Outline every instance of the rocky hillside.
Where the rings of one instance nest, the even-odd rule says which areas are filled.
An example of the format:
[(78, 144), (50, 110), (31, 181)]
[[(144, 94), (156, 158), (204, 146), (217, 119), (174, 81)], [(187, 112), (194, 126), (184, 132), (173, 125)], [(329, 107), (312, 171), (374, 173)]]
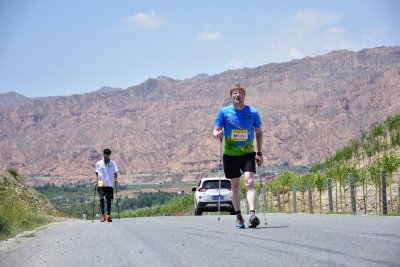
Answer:
[[(24, 181), (25, 178), (23, 176), (19, 175), (17, 171), (13, 169), (9, 169), (8, 171), (2, 172), (0, 174), (0, 201), (3, 205), (12, 199), (16, 202), (15, 205), (23, 205), (29, 208), (29, 210), (33, 212), (36, 211), (55, 212), (55, 209), (46, 196), (38, 192), (34, 189), (26, 185)], [(14, 207), (5, 207), (0, 205), (1, 216), (8, 216), (4, 213), (4, 209), (11, 208)]]
[(247, 88), (246, 103), (257, 108), (262, 118), (264, 133), (264, 149), (266, 156), (266, 164), (306, 165), (322, 159), (347, 143), (349, 139), (359, 137), (363, 129), (367, 130), (390, 114), (400, 112), (400, 47), (381, 47), (354, 52), (346, 51), (336, 51), (325, 55), (282, 63), (228, 71), (212, 76), (201, 74), (190, 79), (176, 80), (165, 77), (150, 79), (140, 85), (121, 90), (103, 90), (85, 94), (44, 99), (35, 99), (31, 103), (9, 106), (0, 106), (0, 144), (4, 151), (0, 156), (0, 169), (16, 168), (25, 175), (42, 175), (52, 178), (64, 176), (92, 176), (94, 163), (100, 159), (103, 148), (110, 147), (113, 151), (112, 157), (119, 164), (122, 174), (137, 177), (151, 173), (148, 179), (157, 179), (157, 173), (177, 173), (178, 179), (185, 179), (185, 173), (197, 171), (205, 172), (214, 168), (218, 160), (219, 144), (211, 135), (214, 119), (218, 109), (229, 101), (229, 87), (238, 82)]
[(4, 94), (0, 94), (0, 107), (18, 105), (27, 103), (32, 102), (32, 99), (24, 96), (15, 92), (8, 92)]

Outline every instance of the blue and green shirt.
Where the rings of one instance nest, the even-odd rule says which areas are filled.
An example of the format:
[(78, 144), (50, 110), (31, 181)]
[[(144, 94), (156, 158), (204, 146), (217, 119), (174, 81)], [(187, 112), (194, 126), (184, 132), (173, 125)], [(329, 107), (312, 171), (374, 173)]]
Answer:
[(220, 127), (224, 129), (225, 143), (224, 150), (224, 154), (232, 156), (239, 156), (254, 152), (254, 146), (253, 144), (255, 136), (254, 128), (261, 128), (262, 123), (259, 115), (256, 109), (249, 106), (245, 106), (242, 110), (236, 110), (233, 105), (229, 105), (220, 109), (219, 113), (217, 115), (214, 125)]

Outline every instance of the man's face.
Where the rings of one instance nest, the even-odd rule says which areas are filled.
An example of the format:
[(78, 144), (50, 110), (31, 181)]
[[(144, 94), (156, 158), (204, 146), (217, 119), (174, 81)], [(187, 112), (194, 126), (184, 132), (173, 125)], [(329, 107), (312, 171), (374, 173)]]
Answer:
[(245, 96), (244, 92), (241, 90), (234, 90), (232, 93), (231, 97), (233, 105), (234, 104), (244, 104), (244, 100)]
[(110, 158), (110, 154), (103, 154), (105, 160), (109, 160)]

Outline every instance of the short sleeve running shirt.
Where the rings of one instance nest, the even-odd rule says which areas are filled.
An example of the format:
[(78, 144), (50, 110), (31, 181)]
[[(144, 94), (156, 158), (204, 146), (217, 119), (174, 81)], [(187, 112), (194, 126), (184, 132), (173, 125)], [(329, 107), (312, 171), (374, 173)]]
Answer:
[(232, 156), (239, 156), (254, 152), (254, 147), (253, 143), (255, 137), (254, 128), (261, 128), (262, 123), (259, 115), (256, 109), (249, 106), (245, 106), (242, 110), (236, 110), (233, 105), (229, 105), (220, 109), (219, 113), (217, 115), (214, 126), (222, 127), (224, 130), (225, 139), (224, 154)]
[(115, 162), (111, 160), (108, 164), (103, 161), (105, 160), (101, 160), (96, 163), (95, 170), (98, 174), (98, 186), (101, 187), (113, 187), (113, 181), (114, 173), (118, 172), (118, 170), (117, 166)]

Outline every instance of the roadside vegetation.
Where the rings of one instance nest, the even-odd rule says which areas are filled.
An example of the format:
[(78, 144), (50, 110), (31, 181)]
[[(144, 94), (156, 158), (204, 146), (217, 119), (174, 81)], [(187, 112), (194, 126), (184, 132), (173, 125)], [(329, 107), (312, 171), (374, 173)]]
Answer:
[(194, 208), (194, 197), (192, 193), (188, 194), (178, 195), (166, 202), (166, 203), (144, 208), (128, 210), (121, 213), (120, 216), (123, 217), (140, 217), (163, 216), (169, 216), (193, 214)]
[(54, 221), (56, 217), (52, 216), (58, 213), (56, 211), (46, 197), (46, 196), (29, 187), (25, 186), (23, 182), (24, 177), (20, 175), (16, 169), (8, 169), (8, 170), (0, 174), (0, 240), (2, 240), (17, 235), (17, 234), (27, 230), (31, 230)]
[[(380, 202), (382, 186), (381, 181), (382, 174), (387, 180), (387, 184), (391, 209), (396, 214), (400, 214), (399, 191), (400, 183), (399, 179), (400, 165), (400, 114), (393, 114), (384, 121), (377, 124), (370, 132), (362, 131), (360, 140), (350, 140), (348, 144), (342, 148), (338, 150), (331, 156), (320, 162), (311, 165), (308, 172), (304, 173), (286, 172), (281, 173), (274, 181), (268, 183), (267, 188), (270, 193), (270, 199), (276, 197), (279, 193), (281, 202), (287, 204), (287, 211), (291, 210), (290, 195), (295, 187), (300, 194), (302, 202), (308, 202), (304, 199), (306, 190), (310, 187), (317, 193), (320, 203), (316, 204), (322, 213), (323, 203), (321, 203), (322, 196), (327, 190), (328, 179), (337, 192), (336, 210), (340, 211), (345, 209), (344, 206), (348, 206), (350, 200), (345, 197), (349, 195), (349, 175), (351, 175), (356, 188), (360, 188), (356, 194), (362, 198), (361, 205), (367, 214), (368, 199), (373, 202), (370, 206), (375, 209), (374, 213), (379, 215), (381, 207)], [(367, 196), (371, 190), (374, 195), (373, 197)], [(397, 196), (391, 192), (395, 192), (397, 187)]]

